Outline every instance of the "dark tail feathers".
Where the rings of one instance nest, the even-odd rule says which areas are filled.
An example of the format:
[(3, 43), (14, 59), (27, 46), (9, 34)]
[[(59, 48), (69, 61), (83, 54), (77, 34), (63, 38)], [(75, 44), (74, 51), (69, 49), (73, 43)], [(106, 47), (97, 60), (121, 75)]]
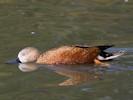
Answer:
[(99, 49), (100, 50), (102, 51), (107, 49), (115, 45), (103, 45), (101, 46), (97, 46)]

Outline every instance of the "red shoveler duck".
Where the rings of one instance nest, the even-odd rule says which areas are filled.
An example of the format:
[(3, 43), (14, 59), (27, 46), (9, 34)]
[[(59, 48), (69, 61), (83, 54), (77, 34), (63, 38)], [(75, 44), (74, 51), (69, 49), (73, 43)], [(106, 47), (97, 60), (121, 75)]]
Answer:
[(103, 45), (99, 46), (93, 46), (89, 47), (85, 46), (63, 46), (49, 50), (44, 53), (40, 54), (42, 53), (36, 48), (32, 47), (27, 47), (23, 49), (19, 52), (18, 57), (16, 61), (18, 63), (24, 63), (29, 62), (36, 61), (36, 63), (43, 64), (57, 64), (55, 65), (62, 64), (78, 64), (93, 63), (102, 64), (106, 66), (107, 65), (109, 65), (106, 63), (101, 61), (111, 60), (120, 56), (125, 52), (121, 51), (117, 53), (108, 53), (103, 50), (105, 50), (115, 45)]

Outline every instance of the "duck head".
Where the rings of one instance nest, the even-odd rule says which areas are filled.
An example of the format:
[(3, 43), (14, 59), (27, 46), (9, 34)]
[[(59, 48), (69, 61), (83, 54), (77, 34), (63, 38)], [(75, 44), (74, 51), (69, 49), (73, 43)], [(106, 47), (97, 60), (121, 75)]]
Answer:
[(29, 62), (36, 61), (38, 57), (39, 57), (41, 53), (40, 52), (37, 48), (31, 47), (27, 47), (23, 49), (18, 53), (18, 58), (17, 59), (13, 61), (9, 61), (8, 63), (12, 64), (21, 63), (25, 63)]

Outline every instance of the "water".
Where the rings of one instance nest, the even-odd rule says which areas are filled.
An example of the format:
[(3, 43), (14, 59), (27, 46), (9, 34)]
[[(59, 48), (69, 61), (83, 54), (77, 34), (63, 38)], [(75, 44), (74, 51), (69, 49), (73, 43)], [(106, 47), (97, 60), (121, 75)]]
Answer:
[[(126, 1), (122, 0), (67, 0), (55, 0), (51, 1), (47, 0), (7, 0), (0, 0), (0, 46), (1, 44), (0, 53), (0, 96), (1, 100), (45, 100), (43, 99), (52, 100), (94, 100), (132, 100), (133, 96), (133, 45), (132, 47), (133, 41), (133, 10), (133, 1), (131, 0)], [(36, 47), (43, 52), (49, 49), (62, 45), (91, 45), (110, 44), (114, 44), (117, 46), (107, 51), (116, 52), (120, 50), (125, 50), (126, 54), (120, 58), (108, 63), (111, 65), (109, 68), (90, 64), (85, 65), (63, 66), (55, 66), (37, 65), (33, 63), (24, 65), (9, 65), (4, 63), (8, 61), (16, 58), (18, 53), (21, 49), (25, 47), (30, 46)]]

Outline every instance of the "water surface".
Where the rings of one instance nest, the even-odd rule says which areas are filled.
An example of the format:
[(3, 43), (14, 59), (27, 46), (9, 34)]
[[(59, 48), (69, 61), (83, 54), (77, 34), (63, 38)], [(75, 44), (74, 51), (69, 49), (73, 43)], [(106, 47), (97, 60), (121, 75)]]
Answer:
[[(0, 96), (1, 100), (45, 100), (43, 99), (52, 100), (82, 100), (80, 99), (89, 100), (132, 100), (133, 96), (133, 45), (132, 47), (133, 41), (133, 1), (129, 0), (126, 2), (122, 0), (67, 0), (28, 0), (0, 0), (0, 46), (1, 44), (0, 53)], [(29, 64), (13, 65), (4, 64), (8, 61), (16, 58), (19, 51), (23, 48), (29, 46), (37, 47), (40, 51), (44, 52), (49, 49), (62, 45), (90, 45), (113, 44), (117, 45), (107, 51), (113, 52), (117, 52), (121, 50), (125, 50), (126, 54), (122, 56), (122, 57), (108, 63), (112, 66), (106, 67), (89, 64), (85, 65), (63, 66), (59, 66), (37, 65), (33, 63)]]

